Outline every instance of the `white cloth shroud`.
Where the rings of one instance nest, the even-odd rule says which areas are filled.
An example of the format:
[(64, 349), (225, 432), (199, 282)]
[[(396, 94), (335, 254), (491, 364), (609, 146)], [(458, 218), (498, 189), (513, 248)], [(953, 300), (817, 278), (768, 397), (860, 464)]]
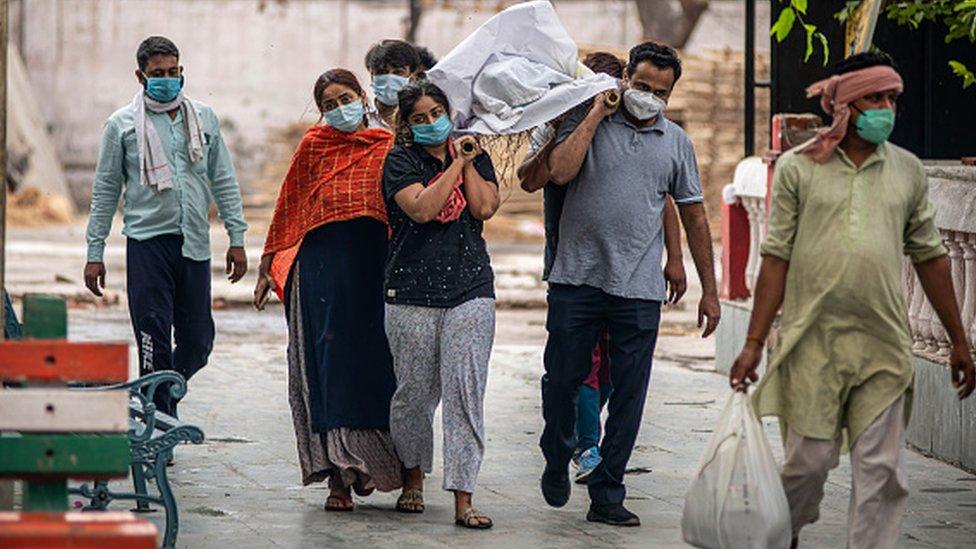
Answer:
[(555, 118), (603, 91), (618, 88), (618, 81), (609, 75), (593, 73), (580, 64), (577, 46), (559, 20), (550, 1), (539, 0), (515, 5), (495, 15), (470, 35), (427, 72), (428, 79), (442, 89), (448, 97), (455, 112), (455, 122), (458, 128), (478, 133), (495, 134), (517, 133), (528, 130)]
[(792, 534), (789, 506), (779, 472), (761, 424), (755, 415), (744, 392), (734, 392), (727, 402), (717, 423), (686, 495), (681, 526), (684, 541), (696, 547), (715, 549), (785, 549), (790, 546)]

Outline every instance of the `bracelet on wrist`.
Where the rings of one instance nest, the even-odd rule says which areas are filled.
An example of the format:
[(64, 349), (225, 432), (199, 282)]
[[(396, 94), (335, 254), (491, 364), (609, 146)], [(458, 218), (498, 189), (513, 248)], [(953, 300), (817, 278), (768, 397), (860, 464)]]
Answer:
[(765, 341), (761, 338), (760, 338), (753, 336), (747, 336), (746, 338), (746, 342), (753, 342), (762, 347), (765, 345)]

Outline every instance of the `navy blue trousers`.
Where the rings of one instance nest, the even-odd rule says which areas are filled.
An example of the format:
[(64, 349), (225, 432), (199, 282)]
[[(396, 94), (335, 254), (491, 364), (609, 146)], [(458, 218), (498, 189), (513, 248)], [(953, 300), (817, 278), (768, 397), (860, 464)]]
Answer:
[(547, 341), (544, 358), (545, 373), (542, 378), (542, 396), (545, 425), (540, 444), (549, 469), (565, 473), (576, 446), (577, 396), (581, 385), (592, 369), (591, 355), (603, 325), (609, 328), (611, 378), (612, 391), (608, 404), (608, 417), (600, 450), (602, 462), (587, 480), (591, 502), (598, 505), (624, 502), (625, 496), (624, 475), (641, 423), (660, 318), (660, 303), (655, 301), (621, 298), (592, 287), (551, 284), (548, 292)]
[[(182, 256), (182, 235), (162, 235), (142, 241), (127, 239), (127, 291), (130, 316), (139, 352), (140, 375), (163, 370), (175, 370), (188, 380), (206, 364), (213, 346), (215, 329), (211, 312), (211, 280), (210, 261), (193, 261)], [(175, 416), (178, 400), (171, 397), (167, 385), (157, 390), (154, 400), (159, 411)]]

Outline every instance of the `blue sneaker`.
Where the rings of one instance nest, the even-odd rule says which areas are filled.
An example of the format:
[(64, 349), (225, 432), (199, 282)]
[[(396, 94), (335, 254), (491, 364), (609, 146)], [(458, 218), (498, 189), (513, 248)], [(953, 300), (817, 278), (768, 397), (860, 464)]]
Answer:
[(599, 454), (599, 448), (595, 446), (580, 454), (578, 461), (578, 468), (575, 475), (575, 482), (579, 484), (584, 484), (586, 480), (601, 462), (602, 458)]

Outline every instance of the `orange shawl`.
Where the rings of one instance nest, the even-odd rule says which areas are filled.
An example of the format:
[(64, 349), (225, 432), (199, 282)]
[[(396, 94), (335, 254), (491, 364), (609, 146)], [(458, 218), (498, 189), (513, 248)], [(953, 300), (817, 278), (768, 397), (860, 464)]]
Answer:
[(354, 133), (343, 133), (329, 126), (317, 125), (308, 129), (297, 149), (281, 188), (264, 247), (264, 255), (275, 253), (270, 270), (278, 296), (284, 301), (284, 287), (304, 236), (310, 231), (325, 224), (369, 216), (387, 224), (387, 218), (381, 181), (384, 158), (395, 140), (393, 134), (383, 129), (368, 129)]

